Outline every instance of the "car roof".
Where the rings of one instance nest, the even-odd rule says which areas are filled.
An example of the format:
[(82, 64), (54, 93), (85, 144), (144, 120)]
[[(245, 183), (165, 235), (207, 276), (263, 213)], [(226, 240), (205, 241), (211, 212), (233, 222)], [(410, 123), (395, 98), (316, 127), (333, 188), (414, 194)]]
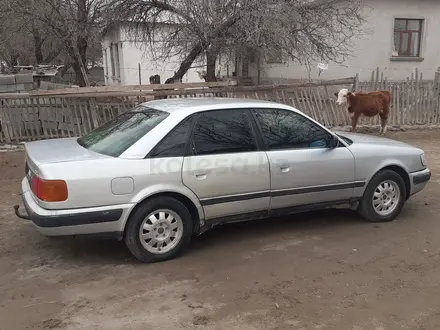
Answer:
[(260, 100), (249, 99), (231, 98), (205, 97), (194, 97), (190, 98), (178, 98), (149, 101), (141, 104), (144, 106), (172, 113), (173, 112), (184, 112), (188, 114), (204, 111), (224, 109), (248, 108), (277, 108), (292, 109), (289, 106), (275, 102)]

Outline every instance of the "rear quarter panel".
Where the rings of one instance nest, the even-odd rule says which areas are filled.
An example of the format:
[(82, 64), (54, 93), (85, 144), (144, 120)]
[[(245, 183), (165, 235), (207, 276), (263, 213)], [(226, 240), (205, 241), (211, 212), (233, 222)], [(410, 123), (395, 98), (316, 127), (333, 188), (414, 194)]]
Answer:
[[(175, 192), (183, 194), (192, 200), (196, 206), (201, 205), (194, 194), (182, 184), (181, 172), (183, 157), (178, 158), (158, 159), (123, 159), (115, 158), (109, 159), (47, 164), (40, 167), (45, 179), (61, 179), (67, 181), (69, 197), (67, 201), (56, 203), (40, 203), (42, 207), (49, 209), (59, 209), (82, 208), (132, 203), (136, 204), (152, 194), (160, 192)], [(124, 194), (113, 194), (111, 181), (116, 178), (132, 178), (134, 183), (132, 191)]]

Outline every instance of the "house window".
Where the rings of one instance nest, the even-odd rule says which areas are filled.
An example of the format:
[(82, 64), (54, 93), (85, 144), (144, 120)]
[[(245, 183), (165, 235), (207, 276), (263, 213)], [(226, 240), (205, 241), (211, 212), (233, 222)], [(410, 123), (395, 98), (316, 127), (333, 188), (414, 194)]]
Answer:
[(422, 34), (422, 30), (423, 20), (419, 19), (402, 19), (398, 18), (400, 19), (395, 19), (394, 26), (394, 44), (393, 57), (420, 57), (420, 47)]

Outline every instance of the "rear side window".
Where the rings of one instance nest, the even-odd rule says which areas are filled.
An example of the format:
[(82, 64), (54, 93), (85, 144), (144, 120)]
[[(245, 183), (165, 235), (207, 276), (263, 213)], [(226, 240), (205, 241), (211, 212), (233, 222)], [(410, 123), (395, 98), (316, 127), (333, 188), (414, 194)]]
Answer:
[(181, 122), (163, 139), (159, 142), (149, 154), (146, 158), (180, 157), (184, 156), (186, 144), (190, 130), (192, 126), (194, 116), (192, 116), (185, 119)]
[(217, 110), (204, 113), (199, 116), (193, 132), (191, 142), (192, 146), (192, 154), (197, 155), (205, 155), (230, 153), (249, 152), (257, 150), (257, 144), (254, 136), (251, 122), (248, 113), (244, 110)]
[(150, 108), (143, 106), (138, 106), (133, 110), (122, 114), (117, 117), (78, 139), (77, 142), (86, 149), (102, 154), (115, 157), (119, 156), (141, 138), (166, 118), (169, 113)]

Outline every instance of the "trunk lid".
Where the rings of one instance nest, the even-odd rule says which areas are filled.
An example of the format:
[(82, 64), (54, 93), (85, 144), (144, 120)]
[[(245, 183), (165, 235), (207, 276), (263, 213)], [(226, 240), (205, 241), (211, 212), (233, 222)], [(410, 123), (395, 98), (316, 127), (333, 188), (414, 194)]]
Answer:
[(74, 138), (64, 138), (29, 142), (25, 144), (26, 156), (30, 161), (38, 167), (40, 165), (52, 163), (71, 162), (109, 158), (109, 156), (96, 153), (88, 150), (79, 145), (76, 137)]

